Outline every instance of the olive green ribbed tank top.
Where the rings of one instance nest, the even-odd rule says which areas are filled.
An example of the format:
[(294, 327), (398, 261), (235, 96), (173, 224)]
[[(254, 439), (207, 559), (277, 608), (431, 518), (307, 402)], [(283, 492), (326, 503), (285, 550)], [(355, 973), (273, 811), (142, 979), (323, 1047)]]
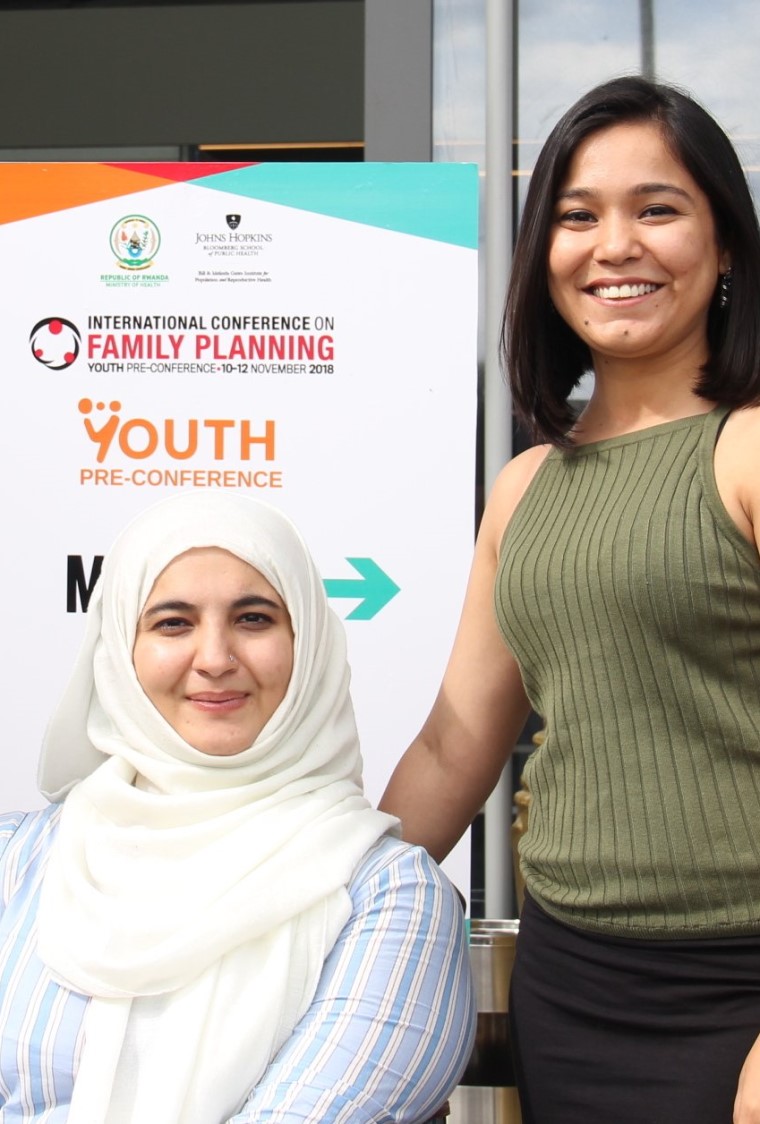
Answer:
[(505, 532), (495, 590), (497, 621), (519, 662), (531, 704), (546, 721), (545, 743), (529, 757), (525, 776), (532, 796), (528, 831), (519, 849), (529, 891), (550, 914), (571, 924), (611, 934), (647, 937), (712, 936), (760, 932), (760, 562), (725, 510), (714, 483), (713, 452), (727, 410), (718, 410), (583, 446), (568, 453), (552, 450), (532, 481)]

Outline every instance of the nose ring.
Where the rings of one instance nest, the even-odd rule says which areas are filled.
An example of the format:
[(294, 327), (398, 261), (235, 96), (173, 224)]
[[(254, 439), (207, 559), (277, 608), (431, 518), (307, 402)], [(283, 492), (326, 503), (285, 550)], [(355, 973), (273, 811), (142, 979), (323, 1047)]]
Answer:
[(229, 653), (229, 661), (232, 663), (236, 662), (236, 657), (231, 653)]

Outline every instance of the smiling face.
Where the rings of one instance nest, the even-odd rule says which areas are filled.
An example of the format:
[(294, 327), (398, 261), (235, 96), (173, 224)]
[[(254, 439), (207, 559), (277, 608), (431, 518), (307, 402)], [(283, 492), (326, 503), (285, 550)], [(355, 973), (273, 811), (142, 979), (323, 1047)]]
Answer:
[(713, 217), (707, 197), (668, 148), (658, 124), (647, 122), (614, 125), (589, 135), (577, 148), (557, 197), (548, 253), (549, 290), (553, 303), (564, 320), (589, 347), (598, 373), (604, 359), (653, 360), (698, 369), (708, 357), (707, 313), (720, 274), (728, 268), (728, 257), (719, 250)]
[(284, 697), (293, 669), (293, 633), (290, 617), (281, 597), (258, 571), (234, 555), (217, 548), (192, 549), (176, 558), (160, 573), (141, 612), (133, 652), (133, 662), (139, 683), (158, 711), (183, 739), (200, 752), (221, 756), (234, 755), (250, 747)]

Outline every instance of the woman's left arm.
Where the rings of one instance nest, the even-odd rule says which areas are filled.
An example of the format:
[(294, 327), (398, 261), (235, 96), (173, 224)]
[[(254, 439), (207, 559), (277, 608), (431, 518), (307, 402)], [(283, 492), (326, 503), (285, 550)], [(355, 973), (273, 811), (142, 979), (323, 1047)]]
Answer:
[[(731, 427), (727, 435), (732, 437), (731, 456), (728, 462), (747, 522), (747, 537), (753, 539), (760, 553), (760, 408), (756, 407), (734, 413), (729, 420)], [(734, 1105), (733, 1124), (760, 1124), (760, 1036), (758, 1036), (742, 1066)]]
[(760, 551), (760, 405), (733, 411), (729, 417), (717, 445), (715, 456), (715, 476), (719, 492), (728, 512), (744, 536)]
[(744, 411), (744, 424), (742, 428), (743, 444), (745, 455), (743, 459), (744, 493), (755, 544), (760, 554), (760, 407), (753, 407)]
[(760, 1035), (756, 1040), (743, 1065), (739, 1079), (733, 1114), (733, 1124), (760, 1124)]
[(353, 907), (351, 916), (325, 964), (314, 1000), (293, 1034), (270, 1065), (245, 1105), (228, 1124), (280, 1124), (319, 1120), (323, 1124), (409, 1124), (431, 1117), (446, 1099), (466, 1066), (472, 1047), (476, 1017), (461, 906), (450, 883), (423, 849), (385, 839), (365, 860), (350, 888)]

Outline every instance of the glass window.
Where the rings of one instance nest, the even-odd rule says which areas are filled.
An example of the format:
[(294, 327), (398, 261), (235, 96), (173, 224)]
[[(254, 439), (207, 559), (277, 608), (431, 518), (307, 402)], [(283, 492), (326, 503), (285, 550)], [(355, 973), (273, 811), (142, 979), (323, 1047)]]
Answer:
[(517, 171), (524, 182), (552, 125), (569, 105), (593, 85), (619, 74), (647, 71), (651, 66), (659, 79), (681, 86), (698, 99), (719, 121), (735, 144), (746, 169), (756, 200), (760, 199), (760, 129), (757, 112), (757, 71), (760, 60), (760, 6), (743, 0), (724, 0), (719, 4), (705, 0), (575, 0), (571, 3), (559, 3), (555, 0), (516, 0), (518, 19)]
[[(659, 78), (687, 89), (718, 119), (735, 144), (746, 169), (756, 201), (760, 202), (760, 123), (758, 119), (757, 72), (760, 61), (760, 5), (750, 0), (583, 0), (513, 0), (516, 17), (516, 173), (520, 182), (519, 201), (524, 197), (525, 182), (549, 130), (566, 108), (591, 86), (618, 74), (654, 71)], [(433, 134), (436, 160), (474, 160), (484, 169), (486, 0), (434, 0), (434, 109)]]

